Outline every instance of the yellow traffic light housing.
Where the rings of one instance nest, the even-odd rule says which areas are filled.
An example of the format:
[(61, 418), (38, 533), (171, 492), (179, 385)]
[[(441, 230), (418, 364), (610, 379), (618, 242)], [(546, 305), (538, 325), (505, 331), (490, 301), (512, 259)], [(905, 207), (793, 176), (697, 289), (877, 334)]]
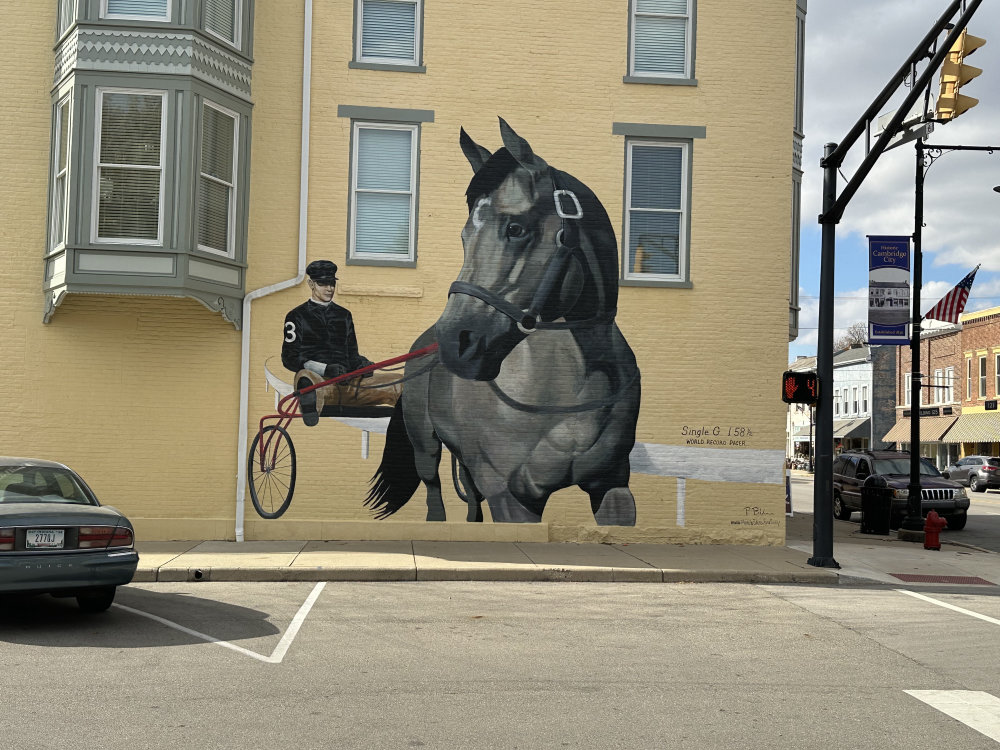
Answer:
[(978, 103), (978, 99), (959, 94), (960, 87), (982, 73), (981, 69), (964, 64), (965, 58), (987, 42), (984, 39), (967, 34), (967, 29), (964, 29), (948, 53), (942, 65), (940, 77), (940, 91), (936, 108), (936, 120), (951, 121)]

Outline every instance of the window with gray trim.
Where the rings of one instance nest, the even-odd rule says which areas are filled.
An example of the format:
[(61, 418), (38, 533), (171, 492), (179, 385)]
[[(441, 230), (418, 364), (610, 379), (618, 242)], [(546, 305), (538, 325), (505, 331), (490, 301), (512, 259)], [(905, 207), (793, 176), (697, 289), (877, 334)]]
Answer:
[(417, 160), (419, 125), (354, 121), (352, 131), (351, 196), (349, 258), (358, 261), (415, 261), (417, 181)]
[(136, 244), (162, 244), (162, 236), (165, 116), (166, 112), (166, 92), (125, 89), (98, 89), (97, 105), (98, 140), (96, 154), (93, 239), (98, 242), (128, 242)]
[(53, 160), (54, 168), (51, 204), (51, 222), (50, 245), (55, 248), (64, 245), (66, 241), (66, 224), (68, 212), (69, 164), (71, 121), (71, 96), (67, 95), (57, 103), (54, 129), (55, 136)]
[(660, 281), (687, 281), (689, 248), (687, 235), (688, 187), (690, 180), (690, 141), (662, 141), (630, 138), (626, 140), (625, 222), (623, 245), (624, 253), (624, 279)]
[(76, 20), (78, 0), (59, 0), (57, 22), (57, 38), (61, 36), (72, 24)]
[(110, 19), (160, 21), (169, 22), (171, 9), (171, 0), (101, 0), (101, 17)]
[(200, 160), (198, 208), (198, 249), (218, 253), (231, 258), (235, 256), (234, 235), (236, 215), (236, 174), (239, 132), (239, 117), (236, 113), (209, 101), (204, 101), (202, 109), (202, 136)]
[(693, 0), (631, 0), (629, 75), (668, 78), (691, 79), (693, 71), (692, 51), (693, 47)]
[(205, 30), (226, 42), (239, 47), (241, 40), (240, 28), (241, 6), (241, 0), (204, 0), (203, 11), (203, 23)]
[(357, 0), (356, 11), (356, 41), (355, 58), (357, 62), (420, 66), (422, 0)]

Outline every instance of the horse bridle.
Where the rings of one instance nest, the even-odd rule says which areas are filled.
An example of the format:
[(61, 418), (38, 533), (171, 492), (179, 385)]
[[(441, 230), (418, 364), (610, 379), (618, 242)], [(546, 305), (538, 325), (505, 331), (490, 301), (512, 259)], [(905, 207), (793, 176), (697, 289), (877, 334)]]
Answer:
[[(584, 215), (579, 199), (573, 191), (560, 187), (556, 171), (550, 167), (549, 170), (554, 189), (552, 195), (556, 212), (562, 223), (556, 234), (556, 252), (549, 264), (528, 308), (523, 310), (497, 294), (481, 286), (461, 281), (453, 281), (448, 294), (463, 294), (477, 298), (513, 320), (521, 332), (527, 335), (539, 330), (567, 329), (589, 327), (611, 323), (615, 319), (616, 310), (599, 313), (590, 318), (579, 320), (555, 322), (540, 321), (539, 317), (553, 291), (564, 276), (566, 267), (571, 258), (578, 257), (582, 265), (586, 266), (586, 259), (579, 243), (579, 221)], [(569, 203), (565, 208), (562, 199), (568, 199)]]

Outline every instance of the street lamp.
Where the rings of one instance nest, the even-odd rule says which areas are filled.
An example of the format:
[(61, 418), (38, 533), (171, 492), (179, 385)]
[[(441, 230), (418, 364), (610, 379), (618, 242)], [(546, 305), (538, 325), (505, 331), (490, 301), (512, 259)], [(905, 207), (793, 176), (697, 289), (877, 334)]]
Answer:
[[(812, 566), (840, 568), (833, 556), (833, 421), (832, 416), (834, 288), (836, 228), (847, 206), (893, 138), (902, 133), (905, 114), (910, 112), (977, 9), (983, 0), (952, 0), (948, 7), (840, 143), (826, 143), (820, 165), (824, 172), (822, 190), (822, 212), (818, 220), (822, 228), (817, 355), (817, 377), (822, 385), (816, 410), (816, 439), (814, 493), (813, 555), (807, 562)], [(872, 146), (866, 149), (866, 155), (838, 195), (838, 174), (848, 151), (854, 146), (903, 83), (911, 89)], [(951, 27), (944, 43), (934, 52), (929, 53), (941, 31)], [(916, 76), (915, 65), (931, 55), (924, 72)], [(960, 6), (964, 8), (957, 20), (952, 21)]]
[[(926, 173), (936, 160), (946, 153), (954, 151), (981, 151), (991, 154), (1000, 149), (1000, 146), (935, 145), (925, 144), (922, 138), (916, 138), (915, 217), (913, 239), (913, 274), (911, 340), (910, 346), (911, 388), (910, 458), (907, 512), (897, 533), (900, 540), (923, 541), (922, 496), (920, 478), (920, 416), (921, 394), (923, 390), (923, 375), (920, 370), (920, 338), (922, 317), (920, 313), (922, 278), (922, 230), (924, 215), (924, 181)], [(994, 186), (993, 190), (1000, 193), (1000, 186)]]

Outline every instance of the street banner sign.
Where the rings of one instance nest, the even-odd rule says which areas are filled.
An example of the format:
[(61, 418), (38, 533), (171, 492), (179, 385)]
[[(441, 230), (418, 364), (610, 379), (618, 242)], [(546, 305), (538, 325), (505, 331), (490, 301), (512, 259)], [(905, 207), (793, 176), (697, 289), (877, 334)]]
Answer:
[(910, 344), (910, 264), (911, 256), (909, 236), (897, 236), (869, 235), (869, 289), (868, 344), (906, 345)]

